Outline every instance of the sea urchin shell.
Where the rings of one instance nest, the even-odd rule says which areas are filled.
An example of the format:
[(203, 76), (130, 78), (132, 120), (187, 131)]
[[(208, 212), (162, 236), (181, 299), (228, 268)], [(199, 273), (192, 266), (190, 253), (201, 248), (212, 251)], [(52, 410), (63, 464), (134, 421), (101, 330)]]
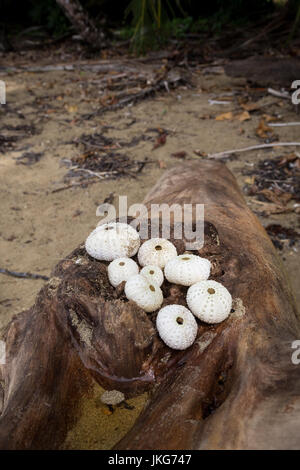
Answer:
[(140, 273), (143, 276), (150, 282), (154, 281), (155, 282), (160, 286), (161, 286), (164, 280), (164, 276), (162, 271), (160, 267), (158, 266), (152, 265), (148, 265), (144, 267), (143, 267)]
[(209, 260), (200, 257), (192, 254), (184, 254), (170, 260), (166, 265), (164, 270), (165, 276), (169, 282), (185, 286), (190, 286), (200, 281), (208, 279), (210, 272), (211, 264)]
[(119, 404), (125, 400), (125, 397), (123, 393), (117, 390), (107, 390), (102, 394), (100, 398), (102, 403), (109, 405), (117, 405)]
[(138, 255), (138, 259), (141, 266), (152, 265), (156, 265), (160, 267), (160, 268), (164, 268), (167, 262), (171, 259), (177, 256), (177, 251), (175, 246), (171, 242), (166, 239), (162, 238), (152, 238), (143, 243), (139, 250)]
[(136, 262), (130, 258), (122, 257), (124, 258), (118, 258), (114, 260), (109, 264), (108, 268), (108, 274), (109, 280), (113, 287), (117, 287), (121, 282), (126, 281), (131, 277), (139, 273), (139, 268)]
[(157, 330), (161, 338), (170, 348), (178, 350), (183, 350), (191, 346), (195, 340), (197, 333), (197, 323), (191, 312), (185, 307), (181, 305), (169, 305), (162, 308), (158, 313), (156, 321)]
[(128, 299), (134, 301), (136, 304), (147, 312), (152, 312), (158, 309), (161, 305), (163, 301), (163, 295), (161, 290), (159, 286), (154, 281), (150, 283), (146, 278), (139, 274), (133, 276), (126, 282), (125, 287), (125, 294)]
[(208, 280), (199, 282), (193, 285), (188, 289), (186, 298), (188, 306), (195, 316), (204, 322), (209, 323), (219, 323), (225, 320), (230, 314), (232, 303), (232, 297), (228, 290), (221, 284), (212, 280)]
[(117, 258), (124, 257), (133, 257), (137, 252), (140, 245), (140, 238), (138, 232), (131, 226), (125, 223), (115, 222), (117, 223), (108, 223), (98, 226), (88, 237), (85, 243), (85, 247), (89, 255), (99, 260), (111, 261)]

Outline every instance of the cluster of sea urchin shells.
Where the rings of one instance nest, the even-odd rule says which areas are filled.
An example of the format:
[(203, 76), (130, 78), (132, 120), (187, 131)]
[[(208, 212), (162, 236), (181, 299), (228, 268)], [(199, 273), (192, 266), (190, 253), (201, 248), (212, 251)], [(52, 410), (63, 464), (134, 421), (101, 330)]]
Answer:
[[(211, 265), (209, 260), (193, 254), (187, 253), (178, 256), (176, 248), (169, 240), (162, 238), (153, 238), (141, 244), (138, 232), (128, 224), (118, 222), (99, 225), (88, 237), (85, 244), (88, 254), (98, 260), (109, 261), (108, 270), (108, 277), (110, 282), (115, 288), (125, 281), (124, 291), (127, 298), (135, 303), (146, 312), (153, 312), (159, 309), (156, 320), (156, 325), (159, 335), (166, 345), (173, 349), (182, 350), (191, 346), (195, 340), (198, 328), (195, 317), (206, 323), (218, 323), (224, 321), (230, 314), (232, 303), (231, 295), (223, 285), (213, 280), (209, 280)], [(165, 278), (171, 283), (188, 287), (186, 299), (188, 308), (181, 305), (170, 305), (160, 308), (163, 302), (163, 294), (161, 288)], [(137, 254), (139, 264), (142, 268), (131, 258)]]

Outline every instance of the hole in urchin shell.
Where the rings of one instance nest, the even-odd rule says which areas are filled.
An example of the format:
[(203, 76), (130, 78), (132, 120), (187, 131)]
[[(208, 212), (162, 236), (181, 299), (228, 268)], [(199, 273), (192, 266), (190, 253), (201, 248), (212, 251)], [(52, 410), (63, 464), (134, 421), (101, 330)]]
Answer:
[(177, 316), (176, 321), (179, 325), (181, 325), (185, 322), (184, 321), (182, 317), (178, 317)]
[(209, 294), (214, 294), (215, 293), (215, 289), (211, 288), (208, 288), (207, 291)]
[(114, 229), (114, 228), (115, 227), (109, 226), (105, 228), (106, 231)]
[(190, 260), (190, 258), (188, 257), (184, 257), (180, 259), (184, 260)]
[(119, 266), (124, 266), (125, 264), (125, 262), (121, 262), (120, 261)]
[(162, 250), (162, 246), (160, 245), (156, 245), (155, 248), (155, 250), (159, 251)]
[(155, 271), (151, 270), (150, 269), (149, 274), (153, 275), (155, 273), (153, 272)]
[(155, 287), (152, 285), (150, 285), (149, 288), (152, 292), (155, 292)]

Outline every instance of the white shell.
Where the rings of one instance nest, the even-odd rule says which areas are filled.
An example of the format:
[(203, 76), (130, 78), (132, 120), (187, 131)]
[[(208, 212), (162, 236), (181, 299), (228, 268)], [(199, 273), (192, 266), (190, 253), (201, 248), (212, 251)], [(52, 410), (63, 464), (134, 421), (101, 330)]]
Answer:
[(114, 260), (109, 264), (108, 269), (108, 275), (110, 283), (116, 288), (121, 282), (126, 281), (131, 277), (139, 273), (139, 268), (136, 262), (130, 258), (122, 257), (123, 258), (118, 258)]
[(111, 261), (117, 258), (124, 257), (133, 257), (137, 252), (140, 245), (140, 238), (138, 232), (128, 224), (118, 222), (116, 223), (107, 223), (99, 226), (86, 238), (85, 247), (89, 255), (99, 260)]
[(144, 267), (143, 267), (140, 273), (143, 276), (150, 282), (154, 281), (155, 282), (160, 286), (161, 286), (164, 280), (164, 277), (163, 272), (159, 266), (152, 265), (148, 265)]
[(207, 280), (210, 274), (211, 264), (209, 260), (200, 257), (192, 254), (184, 254), (170, 260), (166, 265), (164, 270), (165, 276), (169, 282), (185, 286), (190, 286), (198, 282), (203, 280)]
[(156, 265), (160, 267), (160, 268), (164, 268), (167, 262), (171, 259), (177, 256), (177, 251), (175, 246), (171, 242), (166, 239), (162, 238), (152, 238), (143, 243), (139, 250), (138, 255), (138, 259), (141, 266), (152, 265)]
[(124, 401), (125, 400), (125, 396), (122, 392), (115, 390), (110, 390), (112, 391), (107, 390), (101, 395), (100, 399), (102, 403), (109, 405), (116, 405)]
[(189, 347), (194, 343), (197, 333), (197, 324), (195, 319), (191, 312), (186, 307), (179, 305), (168, 305), (160, 310), (157, 316), (156, 325), (158, 332), (162, 340), (172, 349), (183, 350)]
[(232, 305), (232, 297), (228, 290), (221, 284), (212, 280), (208, 280), (199, 282), (193, 285), (188, 289), (186, 298), (188, 306), (195, 316), (204, 322), (209, 323), (218, 323), (224, 321), (229, 316)]
[(150, 282), (144, 277), (139, 274), (132, 277), (126, 282), (125, 287), (125, 294), (128, 299), (134, 301), (136, 304), (147, 312), (152, 312), (158, 309), (161, 305), (163, 301), (163, 295), (161, 290), (159, 286), (154, 282)]

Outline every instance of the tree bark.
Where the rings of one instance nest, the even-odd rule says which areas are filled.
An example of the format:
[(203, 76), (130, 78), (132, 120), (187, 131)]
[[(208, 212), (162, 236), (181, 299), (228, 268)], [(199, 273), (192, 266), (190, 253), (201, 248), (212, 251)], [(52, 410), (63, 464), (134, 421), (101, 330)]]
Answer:
[(105, 34), (97, 28), (94, 22), (87, 12), (83, 8), (79, 1), (80, 0), (57, 0), (57, 2), (62, 9), (69, 20), (75, 29), (80, 35), (84, 41), (85, 41), (91, 46), (96, 49), (101, 48), (106, 45), (105, 40)]
[[(224, 164), (212, 160), (186, 163), (167, 172), (147, 196), (146, 204), (205, 204), (205, 230), (204, 245), (198, 253), (212, 261), (212, 278), (223, 283), (234, 297), (233, 313), (226, 321), (218, 325), (208, 325), (198, 322), (198, 334), (194, 345), (185, 351), (171, 351), (159, 338), (154, 328), (157, 311), (149, 315), (131, 302), (127, 302), (121, 289), (113, 289), (107, 279), (106, 264), (89, 258), (82, 245), (55, 267), (51, 279), (40, 292), (34, 306), (13, 319), (6, 332), (7, 364), (0, 367), (0, 398), (2, 382), (2, 413), (0, 417), (0, 449), (35, 449), (58, 448), (78, 416), (78, 404), (89, 392), (92, 377), (105, 388), (122, 390), (128, 397), (143, 391), (150, 391), (149, 403), (131, 430), (117, 445), (116, 449), (294, 449), (300, 447), (300, 367), (292, 363), (292, 342), (300, 338), (300, 322), (285, 274), (275, 250), (264, 229), (245, 203), (235, 180)], [(186, 288), (164, 282), (164, 305), (172, 303), (185, 304)], [(170, 239), (176, 244), (179, 254), (185, 251), (185, 240), (174, 240), (172, 232)]]

